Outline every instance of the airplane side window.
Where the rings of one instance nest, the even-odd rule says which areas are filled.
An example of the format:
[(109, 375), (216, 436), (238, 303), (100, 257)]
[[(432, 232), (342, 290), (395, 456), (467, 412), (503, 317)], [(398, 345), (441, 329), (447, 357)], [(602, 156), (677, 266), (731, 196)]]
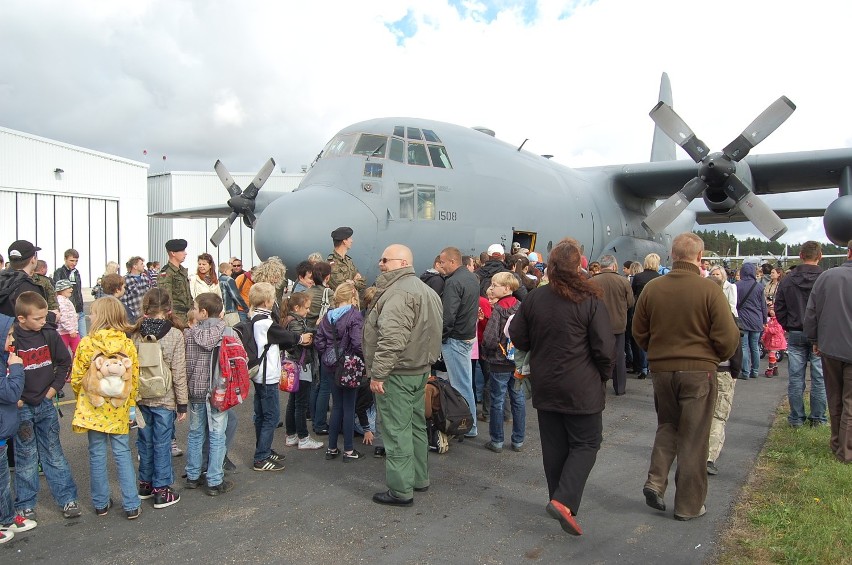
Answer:
[(426, 141), (440, 143), (441, 141), (436, 134), (431, 130), (425, 129), (423, 130), (422, 130)]
[(329, 143), (326, 150), (323, 154), (323, 157), (336, 157), (350, 154), (355, 142), (356, 134), (345, 134), (336, 137)]
[(391, 144), (389, 154), (389, 159), (402, 163), (404, 162), (404, 142), (400, 139), (393, 137), (391, 140)]
[(407, 139), (421, 140), (423, 139), (421, 131), (419, 128), (407, 127)]
[(430, 166), (430, 164), (426, 148), (423, 143), (408, 143), (408, 164), (424, 166)]
[(354, 151), (354, 154), (359, 155), (364, 155), (369, 157), (384, 158), (387, 150), (387, 137), (369, 134), (362, 134), (359, 139)]
[(441, 168), (452, 168), (452, 167), (444, 146), (434, 145), (430, 144), (428, 146), (433, 166)]
[(414, 185), (409, 183), (399, 183), (398, 188), (399, 196), (400, 200), (399, 217), (401, 219), (413, 220), (415, 215), (414, 212), (415, 205), (414, 192)]
[(430, 188), (418, 187), (417, 192), (417, 218), (424, 220), (435, 220), (435, 188)]
[(405, 136), (405, 128), (402, 126), (395, 126), (393, 131), (393, 135), (397, 137), (404, 138)]

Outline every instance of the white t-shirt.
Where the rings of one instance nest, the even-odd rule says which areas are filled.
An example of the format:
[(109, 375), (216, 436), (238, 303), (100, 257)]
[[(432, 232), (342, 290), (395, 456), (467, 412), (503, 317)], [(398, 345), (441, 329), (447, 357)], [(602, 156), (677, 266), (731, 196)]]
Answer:
[[(261, 361), (257, 375), (252, 380), (257, 383), (264, 384), (278, 384), (280, 380), (281, 369), (280, 356), (280, 347), (276, 344), (272, 344), (269, 348), (265, 361)], [(262, 355), (264, 349), (267, 343), (267, 333), (273, 322), (271, 318), (259, 320), (254, 323), (254, 337), (257, 345), (258, 355)]]

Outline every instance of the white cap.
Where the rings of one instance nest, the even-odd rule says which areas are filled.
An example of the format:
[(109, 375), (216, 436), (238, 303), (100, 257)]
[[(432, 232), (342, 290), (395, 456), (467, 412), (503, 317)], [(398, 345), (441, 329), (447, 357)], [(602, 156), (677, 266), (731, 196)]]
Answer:
[(488, 247), (487, 252), (489, 256), (498, 255), (502, 255), (506, 252), (501, 244), (493, 244)]

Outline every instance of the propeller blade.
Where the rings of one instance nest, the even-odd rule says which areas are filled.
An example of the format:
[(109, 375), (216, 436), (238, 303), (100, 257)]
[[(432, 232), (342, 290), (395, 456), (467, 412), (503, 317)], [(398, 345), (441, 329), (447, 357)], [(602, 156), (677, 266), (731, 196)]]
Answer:
[(670, 106), (663, 102), (659, 102), (652, 110), (649, 115), (660, 129), (677, 144), (683, 148), (695, 162), (701, 162), (709, 153), (709, 148), (700, 140), (683, 120)]
[(697, 176), (686, 183), (682, 189), (670, 197), (653, 211), (642, 221), (642, 225), (649, 231), (656, 234), (662, 232), (679, 216), (692, 200), (701, 194), (708, 185)]
[(275, 166), (275, 162), (271, 157), (260, 170), (257, 175), (243, 193), (243, 196), (250, 200), (254, 200), (256, 197), (258, 192), (271, 174)]
[(739, 209), (765, 237), (772, 241), (776, 240), (787, 231), (787, 227), (777, 214), (744, 184), (736, 175), (732, 175), (724, 188), (725, 192), (736, 201)]
[(733, 141), (722, 152), (735, 161), (739, 161), (748, 154), (750, 150), (764, 140), (789, 118), (797, 107), (786, 96), (782, 96), (765, 110)]
[(243, 221), (246, 226), (252, 229), (256, 226), (257, 219), (254, 213), (246, 209), (243, 214)]
[(238, 217), (238, 213), (232, 212), (222, 223), (214, 233), (210, 239), (211, 244), (217, 248), (221, 242), (227, 235), (234, 220)]
[(233, 197), (241, 194), (242, 190), (235, 182), (221, 160), (217, 160), (214, 166), (214, 169), (231, 197)]

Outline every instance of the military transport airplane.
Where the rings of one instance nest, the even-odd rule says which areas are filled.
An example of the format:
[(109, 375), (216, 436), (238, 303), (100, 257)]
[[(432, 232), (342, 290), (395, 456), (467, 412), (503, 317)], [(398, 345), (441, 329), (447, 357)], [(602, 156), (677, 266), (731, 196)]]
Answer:
[[(277, 255), (292, 267), (329, 239), (332, 229), (344, 225), (354, 228), (353, 259), (368, 281), (378, 274), (377, 260), (387, 245), (399, 242), (412, 248), (419, 271), (429, 267), (440, 249), (452, 245), (469, 254), (477, 254), (495, 242), (507, 248), (514, 242), (545, 254), (567, 234), (579, 239), (588, 258), (612, 253), (620, 260), (640, 260), (653, 251), (668, 261), (672, 237), (702, 223), (751, 220), (764, 235), (774, 240), (787, 230), (781, 219), (823, 215), (827, 236), (837, 244), (852, 239), (852, 148), (746, 156), (750, 150), (783, 123), (796, 107), (785, 97), (779, 98), (721, 152), (711, 153), (672, 109), (669, 78), (663, 73), (658, 104), (650, 113), (656, 124), (651, 162), (573, 169), (497, 139), (490, 130), (414, 118), (380, 118), (354, 124), (338, 132), (318, 155), (298, 187), (291, 193), (266, 193), (258, 191), (276, 165), (271, 158), (245, 191), (236, 185), (220, 161), (214, 166), (230, 195), (227, 205), (150, 214), (156, 217), (212, 218), (228, 216), (210, 240), (217, 246), (238, 217), (255, 230), (255, 247), (259, 258)], [(756, 195), (819, 189), (839, 187), (839, 197), (825, 210), (790, 210), (774, 212)], [(710, 212), (694, 212), (685, 206), (701, 194)], [(675, 143), (682, 147), (695, 163), (675, 158)]]

